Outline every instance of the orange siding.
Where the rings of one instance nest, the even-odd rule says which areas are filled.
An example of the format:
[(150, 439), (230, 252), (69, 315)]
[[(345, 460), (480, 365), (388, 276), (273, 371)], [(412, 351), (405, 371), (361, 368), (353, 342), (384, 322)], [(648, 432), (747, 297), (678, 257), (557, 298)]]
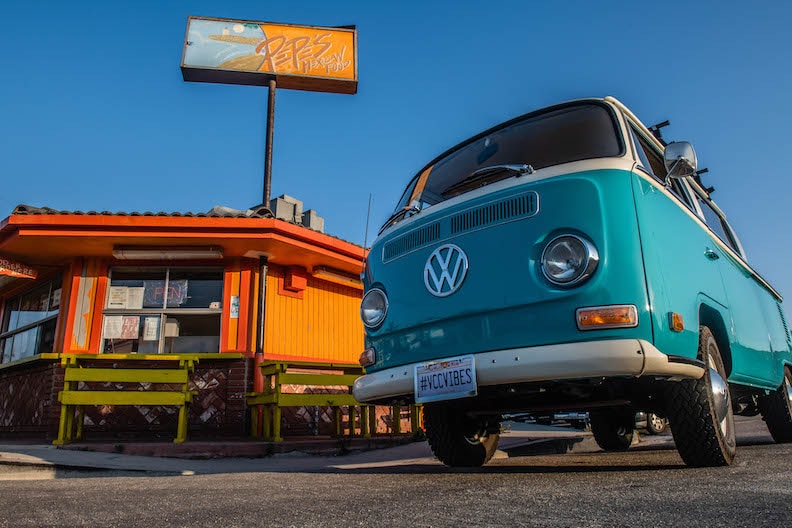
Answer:
[(252, 353), (250, 339), (249, 329), (250, 313), (251, 309), (250, 305), (253, 300), (251, 293), (251, 286), (252, 266), (250, 261), (246, 260), (241, 263), (239, 295), (240, 299), (240, 306), (238, 328), (237, 351), (248, 354)]
[(104, 261), (96, 261), (96, 267), (97, 287), (94, 299), (93, 316), (91, 327), (91, 333), (89, 339), (89, 351), (92, 353), (101, 353), (101, 343), (103, 319), (102, 313), (104, 309), (106, 300), (108, 284), (109, 283), (108, 276), (109, 264)]
[(240, 293), (239, 289), (240, 281), (239, 263), (237, 262), (226, 268), (224, 274), (223, 312), (222, 314), (221, 343), (220, 352), (238, 351), (238, 340), (239, 318), (231, 318), (231, 299), (233, 295), (239, 297)]
[(356, 289), (310, 277), (302, 299), (278, 294), (278, 287), (284, 276), (284, 268), (270, 265), (266, 286), (265, 357), (287, 357), (297, 359), (356, 363), (363, 348), (363, 327), (359, 317), (359, 307), (361, 292)]
[(71, 353), (98, 353), (98, 340), (101, 333), (102, 315), (101, 311), (104, 301), (101, 297), (106, 291), (106, 266), (102, 261), (95, 259), (86, 259), (85, 261), (75, 260), (72, 269), (72, 281), (64, 346), (64, 352)]

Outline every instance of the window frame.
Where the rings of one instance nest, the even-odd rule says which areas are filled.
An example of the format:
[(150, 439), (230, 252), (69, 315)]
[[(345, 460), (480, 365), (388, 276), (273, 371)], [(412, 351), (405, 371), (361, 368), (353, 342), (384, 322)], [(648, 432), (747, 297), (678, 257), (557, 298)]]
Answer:
[[(743, 248), (735, 232), (728, 222), (725, 215), (720, 209), (709, 197), (704, 190), (697, 186), (694, 186), (694, 193), (699, 211), (699, 218), (715, 236), (741, 257), (745, 261), (746, 259)], [(714, 214), (715, 218), (719, 221), (721, 230), (726, 237), (726, 240), (718, 234), (718, 232), (710, 223), (704, 209), (705, 207)]]
[[(691, 211), (698, 215), (694, 195), (685, 180), (673, 179), (666, 184), (665, 177), (667, 173), (664, 166), (663, 156), (635, 123), (625, 116), (628, 132), (632, 145), (637, 168), (663, 185), (678, 200)], [(644, 157), (650, 168), (642, 166)], [(652, 159), (657, 167), (652, 167)], [(659, 172), (655, 170), (661, 168)]]
[[(107, 276), (108, 285), (102, 312), (102, 325), (100, 343), (100, 353), (114, 353), (105, 351), (108, 343), (113, 340), (105, 337), (105, 317), (112, 316), (137, 315), (141, 317), (159, 316), (158, 333), (156, 354), (170, 353), (165, 351), (167, 335), (165, 335), (168, 316), (205, 315), (217, 316), (219, 325), (218, 342), (218, 349), (211, 352), (188, 352), (192, 354), (219, 353), (222, 348), (223, 300), (225, 289), (225, 269), (221, 266), (158, 265), (148, 266), (110, 266)], [(145, 273), (162, 272), (164, 277), (164, 283), (163, 306), (158, 308), (146, 307), (135, 309), (107, 308), (112, 284), (113, 272), (123, 271), (128, 272), (140, 272)], [(180, 273), (199, 272), (211, 272), (220, 274), (220, 308), (184, 308), (168, 307), (168, 288), (172, 271)], [(176, 355), (181, 352), (172, 352)], [(137, 340), (143, 340), (139, 336)]]
[(63, 291), (63, 276), (59, 274), (39, 282), (3, 301), (2, 319), (0, 319), (0, 364), (8, 363), (16, 360), (31, 357), (44, 352), (37, 350), (41, 345), (41, 334), (36, 334), (36, 342), (33, 352), (14, 359), (5, 358), (5, 351), (7, 340), (12, 339), (12, 345), (11, 356), (13, 352), (13, 339), (17, 336), (36, 328), (42, 327), (55, 321), (55, 332), (52, 348), (49, 352), (54, 352), (57, 339), (57, 322), (64, 299), (61, 294), (59, 302), (53, 313), (33, 322), (18, 326), (9, 331), (6, 327), (10, 325), (11, 313), (15, 310), (12, 306), (15, 300), (18, 310), (23, 297), (47, 286), (47, 312), (53, 311), (51, 305), (53, 293), (58, 290)]
[[(479, 133), (452, 147), (439, 155), (419, 170), (409, 181), (399, 199), (396, 207), (391, 216), (379, 229), (379, 234), (383, 233), (386, 229), (404, 219), (407, 215), (398, 216), (402, 210), (406, 212), (406, 207), (410, 205), (402, 202), (411, 197), (420, 177), (428, 170), (470, 145), (480, 140), (520, 123), (565, 110), (569, 110), (576, 107), (593, 106), (599, 107), (606, 111), (613, 129), (614, 137), (618, 144), (618, 154), (611, 156), (604, 156), (586, 157), (543, 166), (539, 170), (571, 163), (596, 159), (623, 158), (627, 153), (628, 147), (622, 131), (619, 116), (619, 111), (606, 101), (595, 99), (581, 99), (539, 109), (514, 118)], [(444, 197), (439, 203), (454, 198), (452, 197)]]

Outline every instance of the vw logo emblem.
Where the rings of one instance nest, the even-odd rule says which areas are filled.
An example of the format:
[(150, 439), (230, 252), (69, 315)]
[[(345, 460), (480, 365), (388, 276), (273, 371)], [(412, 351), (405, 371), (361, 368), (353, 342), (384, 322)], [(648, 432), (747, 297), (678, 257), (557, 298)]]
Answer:
[(468, 258), (461, 248), (452, 244), (447, 244), (437, 248), (431, 253), (424, 267), (424, 282), (427, 289), (433, 296), (444, 297), (451, 295), (462, 285), (468, 270)]

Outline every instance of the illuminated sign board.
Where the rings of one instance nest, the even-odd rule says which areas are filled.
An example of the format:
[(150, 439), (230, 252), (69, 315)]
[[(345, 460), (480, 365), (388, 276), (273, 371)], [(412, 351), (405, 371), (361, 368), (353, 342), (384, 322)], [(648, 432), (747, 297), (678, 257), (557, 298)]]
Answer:
[(357, 92), (357, 33), (354, 27), (331, 28), (211, 18), (189, 17), (181, 67), (185, 81), (251, 85), (266, 85), (274, 77), (279, 88), (352, 94)]

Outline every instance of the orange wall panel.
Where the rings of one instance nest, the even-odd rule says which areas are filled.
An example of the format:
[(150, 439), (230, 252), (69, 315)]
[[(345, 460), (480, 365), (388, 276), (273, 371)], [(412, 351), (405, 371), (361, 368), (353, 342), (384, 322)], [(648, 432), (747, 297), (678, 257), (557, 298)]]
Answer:
[(283, 268), (271, 265), (267, 276), (264, 357), (283, 356), (312, 360), (356, 363), (364, 345), (364, 329), (359, 317), (360, 290), (321, 280), (308, 276), (307, 286), (302, 299), (279, 294), (279, 284), (286, 272)]

